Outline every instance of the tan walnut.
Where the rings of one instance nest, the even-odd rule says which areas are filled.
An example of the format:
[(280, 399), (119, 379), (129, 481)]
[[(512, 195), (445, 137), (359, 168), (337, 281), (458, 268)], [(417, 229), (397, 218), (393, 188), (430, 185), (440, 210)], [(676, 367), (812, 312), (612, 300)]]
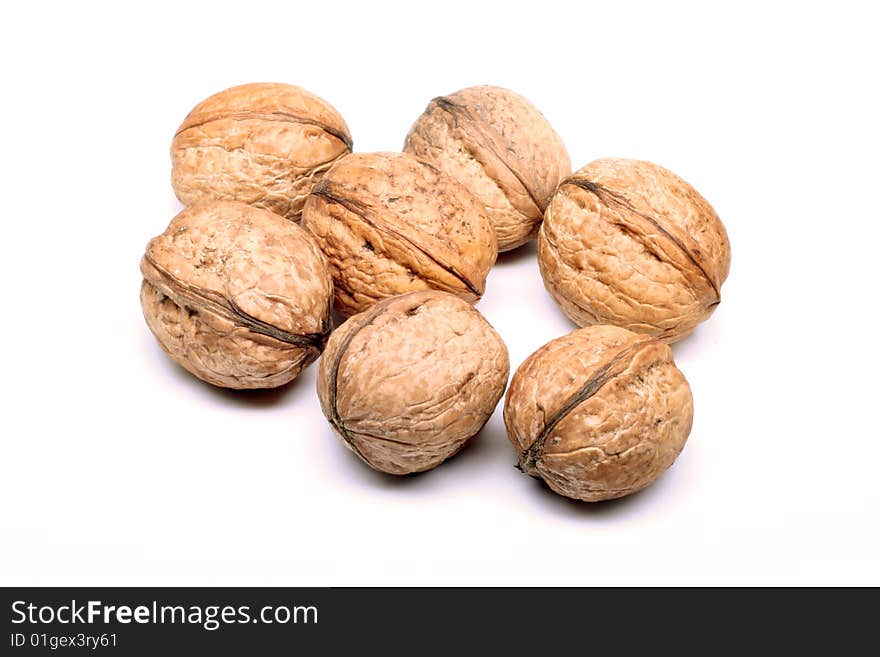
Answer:
[(150, 241), (140, 264), (143, 277), (141, 301), (146, 322), (166, 354), (194, 375), (210, 384), (230, 388), (267, 388), (281, 385), (295, 378), (301, 370), (317, 358), (329, 333), (332, 284), (325, 260), (311, 236), (299, 226), (275, 214), (237, 202), (216, 202), (181, 211), (163, 233)]
[(586, 166), (562, 182), (547, 209), (538, 240), (538, 260), (545, 286), (568, 317), (578, 325), (613, 324), (670, 341), (681, 339), (709, 317), (719, 303), (721, 286), (727, 277), (730, 265), (730, 247), (725, 228), (711, 206), (694, 188), (673, 173), (651, 162), (621, 159), (599, 159)]
[(685, 444), (691, 428), (693, 409), (690, 387), (674, 363), (670, 347), (661, 341), (614, 326), (595, 326), (576, 330), (543, 346), (522, 363), (514, 375), (505, 400), (504, 418), (510, 440), (518, 453), (520, 469), (530, 475), (542, 478), (556, 494), (586, 501), (597, 501), (625, 496), (647, 487), (671, 465)]
[(571, 172), (570, 158), (562, 141), (542, 114), (527, 100), (514, 92), (494, 86), (475, 86), (432, 100), (423, 114), (418, 118), (406, 137), (404, 150), (440, 168), (460, 182), (483, 203), (494, 225), (500, 251), (511, 250), (527, 242), (535, 236), (546, 206), (558, 183)]
[(292, 85), (272, 83), (252, 83), (231, 88), (212, 96), (197, 105), (184, 120), (174, 137), (171, 148), (172, 164), (172, 184), (179, 200), (187, 207), (217, 200), (237, 200), (272, 211), (288, 219), (298, 220), (304, 201), (315, 181), (338, 159), (352, 150), (352, 140), (346, 122), (329, 103), (303, 89)]
[(497, 258), (497, 244), (492, 226), (481, 204), (461, 185), (434, 167), (408, 155), (397, 153), (359, 153), (345, 157), (335, 164), (314, 188), (305, 205), (302, 223), (316, 238), (329, 262), (334, 281), (336, 308), (347, 314), (361, 312), (379, 300), (412, 291), (434, 289), (453, 293), (471, 302), (477, 301), (484, 292), (486, 276)]
[(321, 407), (335, 432), (353, 452), (374, 469), (391, 474), (407, 474), (431, 469), (459, 451), (487, 423), (506, 386), (509, 369), (508, 351), (497, 333), (476, 309), (463, 300), (444, 292), (422, 291), (387, 299), (348, 319), (331, 336), (319, 365), (317, 386)]

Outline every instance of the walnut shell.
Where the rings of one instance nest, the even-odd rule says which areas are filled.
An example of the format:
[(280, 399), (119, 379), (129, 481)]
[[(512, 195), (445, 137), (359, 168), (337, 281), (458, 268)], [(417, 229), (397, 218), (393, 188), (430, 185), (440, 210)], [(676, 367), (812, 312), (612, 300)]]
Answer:
[(332, 284), (325, 260), (308, 232), (275, 214), (237, 202), (216, 202), (182, 211), (171, 222), (165, 232), (150, 241), (141, 262), (142, 282), (141, 299), (145, 320), (165, 352), (180, 365), (207, 383), (230, 388), (269, 388), (287, 383), (318, 356), (329, 332)]
[(520, 468), (526, 473), (543, 479), (557, 494), (586, 501), (597, 501), (625, 496), (647, 487), (671, 465), (684, 446), (691, 428), (693, 413), (692, 395), (686, 379), (675, 366), (671, 349), (664, 342), (614, 326), (597, 326), (580, 329), (546, 344), (524, 361), (513, 376), (505, 401), (504, 418), (509, 438), (519, 454)]
[(317, 387), (322, 410), (336, 433), (354, 453), (376, 470), (392, 474), (403, 474), (430, 470), (459, 451), (487, 422), (503, 393), (509, 372), (508, 351), (498, 334), (475, 308), (451, 294), (434, 291), (421, 291), (387, 299), (363, 313), (351, 317), (332, 334), (319, 365)]
[(620, 159), (597, 159), (562, 182), (547, 209), (538, 240), (538, 263), (547, 289), (570, 319), (579, 325), (612, 324), (672, 342), (683, 337), (710, 316), (720, 301), (720, 287), (727, 277), (730, 265), (730, 247), (725, 228), (711, 206), (694, 188), (673, 173), (650, 162)]
[(471, 302), (477, 301), (484, 292), (486, 276), (497, 258), (497, 245), (491, 224), (480, 203), (458, 183), (434, 167), (403, 153), (359, 153), (345, 157), (334, 165), (314, 188), (305, 205), (301, 224), (313, 233), (329, 262), (334, 281), (336, 308), (347, 314), (361, 312), (379, 300), (415, 290), (434, 289), (450, 292)]
[(511, 250), (527, 242), (535, 236), (547, 204), (559, 182), (571, 173), (571, 163), (564, 144), (545, 118), (529, 101), (514, 92), (494, 86), (475, 86), (431, 101), (424, 113), (416, 120), (405, 140), (404, 150), (440, 168), (460, 182), (484, 204), (495, 228), (499, 251)]
[(314, 184), (335, 161), (352, 150), (352, 141), (346, 122), (329, 103), (301, 88), (292, 85), (272, 83), (254, 83), (234, 87), (213, 95), (196, 106), (183, 121), (172, 142), (172, 184), (179, 200), (187, 207), (218, 200), (238, 200), (273, 212), (289, 219), (298, 220), (306, 197)]

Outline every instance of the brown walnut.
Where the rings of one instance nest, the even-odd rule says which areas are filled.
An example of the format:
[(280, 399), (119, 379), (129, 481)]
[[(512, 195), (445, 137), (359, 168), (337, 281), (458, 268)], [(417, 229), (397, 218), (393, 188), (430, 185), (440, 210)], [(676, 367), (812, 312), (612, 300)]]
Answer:
[(359, 153), (345, 157), (335, 164), (312, 190), (303, 212), (302, 225), (312, 232), (328, 260), (334, 280), (336, 309), (350, 315), (365, 310), (379, 300), (416, 290), (435, 289), (455, 294), (471, 302), (477, 301), (484, 291), (486, 277), (497, 256), (497, 245), (491, 224), (482, 206), (464, 187), (436, 168), (409, 155), (397, 153)]
[(547, 209), (538, 240), (538, 260), (545, 286), (568, 317), (578, 325), (613, 324), (670, 341), (681, 339), (709, 317), (719, 303), (721, 286), (727, 277), (730, 265), (730, 247), (725, 228), (711, 206), (694, 188), (673, 173), (650, 162), (620, 159), (599, 159), (586, 166), (562, 182)]
[(542, 114), (527, 100), (514, 92), (494, 86), (475, 86), (432, 100), (425, 111), (415, 122), (405, 140), (404, 150), (440, 168), (460, 182), (484, 204), (495, 228), (499, 251), (511, 250), (535, 237), (546, 206), (558, 183), (571, 172), (570, 159), (562, 141)]
[(387, 299), (348, 319), (331, 336), (319, 365), (317, 387), (321, 406), (334, 431), (352, 451), (373, 468), (393, 475), (430, 470), (459, 451), (487, 422), (504, 391), (509, 371), (508, 352), (500, 337), (476, 309), (463, 300), (444, 292), (422, 291)]
[(301, 370), (317, 358), (329, 333), (332, 284), (325, 260), (311, 236), (299, 226), (275, 214), (237, 202), (216, 202), (181, 211), (163, 233), (150, 241), (141, 262), (142, 282), (141, 301), (146, 322), (164, 351), (180, 365), (207, 383), (230, 388), (267, 388), (281, 385), (295, 378)]
[(504, 418), (509, 438), (519, 455), (519, 466), (526, 474), (542, 478), (555, 493), (587, 502), (627, 496), (649, 485), (671, 465), (684, 446), (691, 428), (693, 413), (692, 397), (687, 381), (675, 365), (669, 345), (650, 337), (612, 326), (594, 326), (578, 330), (548, 343), (526, 359), (514, 374), (505, 401)]
[(197, 105), (184, 120), (174, 137), (171, 148), (172, 162), (172, 184), (179, 200), (188, 207), (216, 200), (236, 200), (269, 210), (289, 219), (298, 220), (304, 202), (315, 181), (338, 159), (351, 151), (352, 141), (346, 122), (329, 103), (303, 89), (292, 85), (271, 83), (252, 83), (231, 88), (214, 95)]

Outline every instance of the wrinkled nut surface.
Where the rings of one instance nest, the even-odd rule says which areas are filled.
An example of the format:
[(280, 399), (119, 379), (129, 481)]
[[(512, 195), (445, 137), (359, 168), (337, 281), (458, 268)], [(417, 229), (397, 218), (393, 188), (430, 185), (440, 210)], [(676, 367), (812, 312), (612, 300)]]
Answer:
[(367, 311), (350, 318), (333, 333), (319, 364), (317, 387), (321, 406), (334, 431), (354, 453), (376, 470), (392, 474), (407, 474), (431, 469), (459, 451), (487, 422), (503, 393), (509, 372), (508, 352), (500, 337), (479, 312), (466, 302), (447, 293), (428, 291), (411, 293), (380, 302)]
[(505, 400), (504, 415), (508, 436), (518, 453), (520, 468), (526, 473), (543, 479), (557, 494), (586, 501), (597, 501), (625, 496), (643, 489), (661, 475), (673, 462), (683, 448), (691, 428), (693, 409), (690, 387), (674, 363), (671, 349), (664, 342), (614, 326), (597, 326), (580, 329), (546, 344), (523, 362), (514, 375)]
[(145, 320), (164, 351), (181, 366), (207, 383), (230, 388), (269, 388), (287, 383), (318, 356), (330, 329), (331, 279), (325, 261), (313, 239), (305, 230), (278, 215), (237, 202), (217, 202), (185, 210), (175, 217), (165, 232), (150, 241), (140, 265), (143, 276), (141, 299)]
[(527, 100), (514, 92), (494, 86), (476, 86), (432, 100), (425, 111), (415, 122), (405, 140), (404, 150), (440, 168), (460, 182), (484, 204), (495, 228), (499, 251), (511, 250), (535, 237), (546, 206), (558, 183), (571, 173), (570, 159), (562, 141), (542, 114)]
[(172, 184), (179, 200), (187, 207), (218, 200), (236, 200), (269, 210), (289, 219), (298, 220), (304, 201), (315, 181), (338, 159), (352, 150), (352, 140), (346, 122), (329, 103), (303, 89), (292, 85), (272, 83), (254, 83), (231, 88), (210, 97), (196, 106), (181, 124), (172, 142)]
[(694, 188), (673, 173), (650, 162), (620, 159), (602, 159), (592, 162), (562, 182), (547, 209), (538, 240), (539, 267), (546, 287), (570, 320), (579, 325), (612, 324), (672, 342), (683, 337), (710, 316), (720, 301), (720, 287), (727, 277), (730, 265), (730, 247), (725, 228), (709, 203)]
[(329, 262), (334, 281), (336, 308), (349, 315), (365, 310), (379, 300), (416, 290), (435, 289), (452, 293), (470, 302), (476, 302), (484, 292), (486, 276), (497, 258), (497, 245), (491, 224), (481, 204), (461, 185), (434, 167), (403, 153), (358, 153), (346, 157), (336, 163), (313, 189), (303, 211), (302, 225), (312, 232)]

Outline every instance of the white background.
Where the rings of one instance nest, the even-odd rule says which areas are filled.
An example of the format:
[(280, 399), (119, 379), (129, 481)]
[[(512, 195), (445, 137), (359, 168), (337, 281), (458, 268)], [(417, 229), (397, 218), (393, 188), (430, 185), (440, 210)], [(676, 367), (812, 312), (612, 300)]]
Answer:
[[(869, 4), (737, 3), (720, 10), (711, 3), (437, 2), (427, 3), (282, 2), (128, 7), (73, 3), (0, 10), (0, 55), (3, 61), (2, 140), (2, 456), (0, 460), (0, 585), (311, 585), (880, 584), (877, 290), (880, 162), (877, 23)], [(510, 87), (532, 99), (564, 138), (576, 168), (602, 155), (651, 159), (682, 175), (708, 198), (725, 222), (732, 242), (732, 270), (716, 314), (673, 350), (694, 391), (696, 416), (689, 442), (673, 468), (647, 491), (622, 501), (591, 506), (562, 499), (517, 471), (498, 410), (480, 436), (460, 455), (427, 475), (398, 479), (374, 473), (354, 458), (331, 433), (316, 404), (314, 367), (286, 389), (253, 393), (224, 392), (197, 381), (164, 357), (143, 322), (138, 301), (141, 250), (180, 208), (169, 186), (171, 135), (192, 106), (215, 91), (252, 80), (299, 83), (329, 100), (347, 118), (358, 151), (399, 149), (410, 125), (432, 97), (480, 82)], [(573, 329), (543, 289), (532, 247), (500, 258), (479, 308), (508, 343), (513, 368), (543, 343)]]

